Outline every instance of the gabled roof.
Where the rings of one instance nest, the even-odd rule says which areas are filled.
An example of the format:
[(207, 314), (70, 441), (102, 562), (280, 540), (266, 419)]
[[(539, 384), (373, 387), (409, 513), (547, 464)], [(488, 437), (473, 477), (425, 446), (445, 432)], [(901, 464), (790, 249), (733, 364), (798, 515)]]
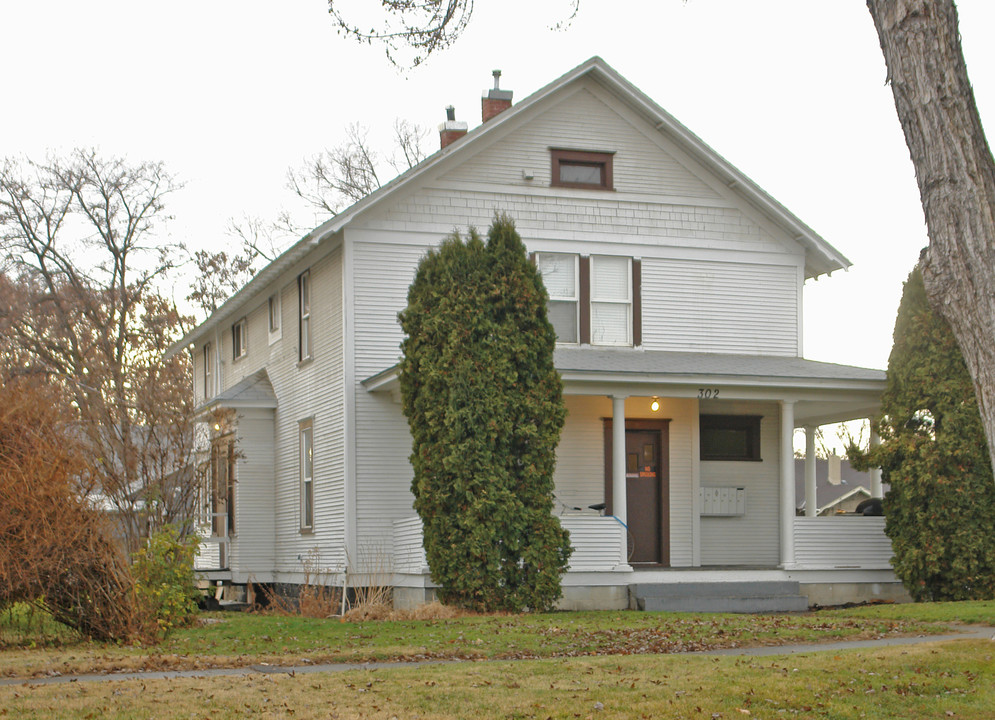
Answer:
[[(817, 513), (821, 513), (827, 508), (837, 504), (856, 494), (871, 498), (871, 481), (869, 472), (861, 472), (854, 469), (846, 458), (842, 458), (840, 463), (841, 481), (838, 485), (830, 483), (828, 477), (828, 460), (824, 458), (816, 458), (817, 502)], [(805, 458), (796, 458), (794, 462), (796, 507), (800, 510), (805, 509)], [(891, 487), (885, 482), (882, 491), (887, 492)]]
[(479, 139), (494, 133), (555, 93), (584, 78), (593, 79), (646, 119), (689, 155), (721, 179), (729, 188), (778, 225), (806, 250), (805, 277), (809, 278), (849, 267), (850, 261), (798, 218), (599, 57), (595, 56), (563, 75), (398, 176), (393, 180), (315, 228), (266, 267), (199, 326), (170, 348), (169, 354), (173, 354), (232, 315), (265, 288), (283, 272), (320, 244), (343, 229), (358, 217), (387, 201), (402, 188), (422, 177), (453, 156), (462, 154)]

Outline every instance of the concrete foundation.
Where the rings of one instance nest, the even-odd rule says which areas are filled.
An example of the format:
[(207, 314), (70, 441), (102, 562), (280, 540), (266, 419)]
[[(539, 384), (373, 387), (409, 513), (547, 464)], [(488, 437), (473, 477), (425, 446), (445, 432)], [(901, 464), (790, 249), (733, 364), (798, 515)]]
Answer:
[(429, 587), (403, 587), (395, 586), (393, 589), (393, 608), (396, 610), (411, 610), (425, 604), (433, 602), (437, 599), (435, 588)]
[(620, 610), (629, 608), (629, 595), (627, 585), (619, 585), (615, 586), (567, 586), (562, 588), (563, 595), (556, 605), (557, 609), (573, 611), (590, 610)]
[(873, 602), (911, 602), (911, 598), (900, 582), (886, 582), (882, 583), (820, 583), (800, 584), (800, 593), (808, 597), (809, 605), (830, 606), (850, 603)]

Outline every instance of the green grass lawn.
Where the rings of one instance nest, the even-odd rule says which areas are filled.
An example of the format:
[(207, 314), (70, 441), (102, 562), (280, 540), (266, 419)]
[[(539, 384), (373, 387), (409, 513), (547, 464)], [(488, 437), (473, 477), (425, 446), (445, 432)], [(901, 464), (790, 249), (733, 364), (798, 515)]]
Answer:
[(910, 603), (874, 605), (848, 609), (839, 609), (820, 611), (817, 615), (825, 617), (835, 617), (902, 620), (910, 620), (924, 622), (932, 622), (982, 624), (995, 627), (995, 601), (964, 601), (960, 602)]
[(940, 622), (995, 622), (995, 602), (892, 605), (788, 615), (738, 615), (620, 612), (569, 612), (512, 616), (475, 616), (442, 620), (345, 623), (335, 619), (322, 620), (253, 613), (207, 613), (193, 627), (177, 630), (159, 646), (147, 648), (81, 641), (35, 617), (39, 630), (36, 637), (22, 628), (16, 633), (10, 614), (0, 617), (0, 675), (16, 677), (139, 669), (171, 669), (245, 666), (262, 662), (279, 665), (380, 660), (459, 659), (521, 659), (664, 654), (717, 648), (815, 642), (945, 632)]

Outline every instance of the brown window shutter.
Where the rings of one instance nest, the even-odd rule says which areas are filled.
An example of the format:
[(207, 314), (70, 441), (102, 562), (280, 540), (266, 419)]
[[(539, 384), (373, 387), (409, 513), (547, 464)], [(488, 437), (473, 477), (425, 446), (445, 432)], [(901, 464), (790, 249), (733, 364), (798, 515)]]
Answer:
[(633, 298), (632, 311), (633, 333), (633, 346), (637, 347), (641, 345), (641, 321), (642, 317), (641, 298), (641, 260), (637, 259), (632, 259), (632, 288)]
[(528, 255), (529, 262), (531, 263), (533, 267), (535, 267), (537, 263), (536, 258), (536, 253), (531, 251)]
[(581, 344), (590, 344), (590, 331), (591, 327), (590, 306), (591, 302), (590, 281), (590, 256), (581, 256), (579, 259), (579, 281), (580, 285), (579, 300), (580, 305), (579, 310), (579, 340)]

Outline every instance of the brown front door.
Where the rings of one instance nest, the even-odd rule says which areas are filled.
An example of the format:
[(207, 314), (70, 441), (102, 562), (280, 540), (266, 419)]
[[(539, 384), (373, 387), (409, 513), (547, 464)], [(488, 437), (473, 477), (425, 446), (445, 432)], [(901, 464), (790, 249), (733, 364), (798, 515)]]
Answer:
[[(669, 566), (669, 438), (667, 421), (645, 420), (627, 420), (626, 425), (626, 458), (627, 524), (633, 538), (633, 551), (629, 563)], [(612, 494), (612, 422), (608, 420), (605, 427), (606, 475), (605, 490), (609, 513), (613, 513)]]

